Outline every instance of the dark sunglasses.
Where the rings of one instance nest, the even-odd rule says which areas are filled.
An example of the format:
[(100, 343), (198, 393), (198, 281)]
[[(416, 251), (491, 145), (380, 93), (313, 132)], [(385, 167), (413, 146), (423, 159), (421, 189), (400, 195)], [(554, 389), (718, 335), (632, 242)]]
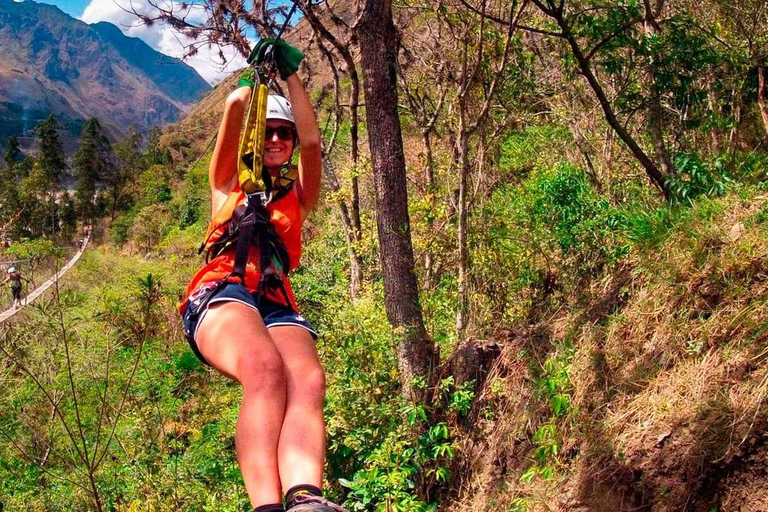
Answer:
[(280, 126), (275, 128), (270, 127), (266, 127), (265, 132), (265, 140), (271, 140), (276, 133), (278, 138), (279, 139), (285, 141), (292, 141), (294, 138), (294, 131), (292, 128), (285, 126)]

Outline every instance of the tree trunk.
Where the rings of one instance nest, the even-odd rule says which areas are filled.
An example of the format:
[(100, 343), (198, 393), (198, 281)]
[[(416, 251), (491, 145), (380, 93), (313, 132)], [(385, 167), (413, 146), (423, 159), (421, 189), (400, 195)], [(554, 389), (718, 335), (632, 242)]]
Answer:
[(653, 144), (657, 161), (660, 163), (662, 172), (665, 176), (671, 176), (674, 172), (674, 168), (668, 151), (665, 143), (662, 128), (664, 122), (663, 119), (662, 110), (658, 90), (655, 83), (655, 77), (651, 77), (652, 83), (651, 90), (654, 95), (650, 102), (648, 114), (648, 122), (649, 134)]
[(313, 10), (310, 2), (302, 8), (310, 24), (318, 35), (330, 43), (338, 52), (344, 61), (351, 88), (349, 97), (351, 154), (354, 168), (351, 180), (352, 197), (351, 202), (351, 220), (354, 227), (355, 241), (359, 243), (362, 239), (359, 198), (359, 181), (357, 176), (359, 161), (359, 145), (358, 141), (359, 119), (359, 78), (355, 62), (348, 44), (341, 41), (327, 28)]
[[(333, 71), (334, 83), (335, 123), (334, 133), (332, 139), (335, 140), (341, 120), (341, 108), (339, 102), (340, 87), (338, 71), (331, 52), (324, 47), (320, 40), (327, 40), (342, 55), (352, 84), (350, 98), (351, 125), (350, 130), (353, 168), (352, 177), (352, 206), (351, 211), (346, 201), (340, 197), (338, 201), (341, 211), (350, 264), (350, 294), (353, 299), (357, 299), (362, 288), (363, 276), (363, 262), (359, 252), (362, 240), (362, 234), (359, 209), (359, 187), (357, 178), (359, 154), (358, 130), (359, 122), (358, 108), (359, 100), (359, 78), (348, 45), (342, 44), (322, 23), (309, 5), (305, 5), (303, 9), (314, 31), (318, 46)], [(336, 174), (332, 164), (326, 155), (324, 163), (332, 189), (337, 195), (341, 188)]]
[[(432, 144), (429, 130), (425, 128), (422, 132), (422, 139), (424, 144), (425, 154), (425, 167), (424, 171), (427, 184), (427, 198), (430, 214), (427, 222), (428, 226), (428, 233), (433, 234), (434, 230), (434, 222), (432, 212), (434, 208), (435, 198), (435, 182), (434, 177)], [(424, 288), (431, 289), (433, 285), (432, 279), (433, 277), (433, 256), (431, 248), (427, 246), (424, 256)]]
[(458, 165), (460, 174), (458, 200), (458, 247), (459, 251), (458, 266), (458, 304), (456, 320), (456, 331), (460, 341), (465, 336), (469, 313), (468, 278), (467, 217), (467, 193), (469, 169), (469, 155), (468, 140), (470, 135), (466, 129), (466, 98), (459, 98), (459, 107), (458, 152), (459, 160)]
[(325, 157), (323, 166), (327, 176), (331, 189), (337, 197), (339, 197), (338, 203), (342, 218), (342, 224), (345, 236), (347, 242), (348, 254), (350, 262), (350, 294), (353, 299), (358, 297), (362, 287), (363, 265), (362, 259), (358, 252), (354, 231), (355, 229), (350, 216), (350, 212), (347, 203), (341, 197), (340, 192), (341, 188), (332, 163)]
[(736, 88), (732, 90), (731, 96), (734, 98), (733, 115), (736, 121), (731, 128), (728, 137), (728, 150), (730, 154), (734, 154), (736, 150), (736, 146), (738, 138), (738, 129), (742, 120), (742, 112), (741, 97)]
[(768, 110), (766, 109), (765, 94), (765, 67), (763, 63), (759, 63), (757, 66), (758, 78), (758, 83), (757, 100), (766, 136), (768, 136)]
[(404, 152), (398, 113), (396, 66), (398, 39), (392, 17), (391, 0), (367, 0), (357, 30), (364, 75), (364, 85), (369, 143), (372, 159), (377, 210), (377, 223), (387, 316), (398, 338), (397, 352), (401, 383), (405, 397), (411, 400), (423, 400), (427, 396), (414, 387), (414, 379), (421, 378), (431, 383), (437, 358), (433, 343), (427, 336), (420, 307), (409, 221)]
[[(664, 175), (669, 176), (673, 174), (674, 170), (670, 156), (665, 144), (662, 126), (664, 125), (663, 114), (661, 103), (661, 92), (658, 87), (657, 74), (655, 68), (653, 56), (651, 59), (651, 69), (646, 87), (652, 92), (648, 110), (648, 125), (649, 133), (657, 160), (660, 164)], [(650, 4), (650, 0), (644, 0), (645, 14), (644, 25), (644, 34), (649, 37), (655, 36), (660, 32), (660, 28), (656, 20), (656, 13)], [(661, 1), (655, 7), (660, 8)]]

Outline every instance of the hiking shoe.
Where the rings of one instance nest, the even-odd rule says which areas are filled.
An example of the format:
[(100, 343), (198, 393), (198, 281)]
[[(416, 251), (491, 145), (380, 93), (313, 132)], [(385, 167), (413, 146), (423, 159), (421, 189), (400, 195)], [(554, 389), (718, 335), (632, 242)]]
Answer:
[(322, 497), (305, 494), (300, 494), (294, 497), (294, 505), (286, 512), (348, 512), (345, 508), (333, 503)]

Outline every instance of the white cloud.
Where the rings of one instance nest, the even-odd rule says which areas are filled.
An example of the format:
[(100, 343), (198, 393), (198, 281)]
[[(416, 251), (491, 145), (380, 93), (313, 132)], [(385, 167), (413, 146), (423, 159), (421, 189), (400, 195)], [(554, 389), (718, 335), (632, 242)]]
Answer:
[[(150, 27), (141, 23), (132, 10), (144, 14), (151, 14), (153, 9), (145, 0), (92, 0), (81, 16), (81, 20), (90, 24), (102, 21), (107, 21), (119, 27), (127, 36), (140, 38), (150, 46), (160, 52), (173, 57), (180, 58), (184, 55), (186, 49), (193, 41), (167, 25), (160, 23), (154, 23)], [(200, 75), (211, 84), (215, 84), (234, 71), (246, 65), (245, 59), (229, 46), (222, 49), (228, 63), (222, 64), (219, 54), (219, 46), (202, 46), (194, 56), (188, 58), (184, 61), (197, 70)], [(203, 13), (192, 5), (187, 11), (189, 20), (200, 20)]]

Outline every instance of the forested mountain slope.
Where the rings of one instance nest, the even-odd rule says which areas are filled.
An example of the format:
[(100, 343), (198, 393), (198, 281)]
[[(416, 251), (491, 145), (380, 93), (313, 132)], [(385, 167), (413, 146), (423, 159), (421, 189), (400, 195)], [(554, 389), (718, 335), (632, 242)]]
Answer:
[(1, 0), (0, 5), (0, 49), (3, 54), (0, 66), (0, 146), (4, 146), (9, 135), (22, 136), (40, 121), (53, 113), (65, 128), (66, 148), (71, 149), (85, 119), (94, 116), (99, 118), (114, 140), (125, 134), (128, 126), (135, 125), (145, 132), (149, 127), (175, 121), (211, 87), (191, 67), (159, 53), (138, 39), (125, 37), (116, 26), (106, 23), (88, 25), (67, 15), (54, 6), (27, 1)]

